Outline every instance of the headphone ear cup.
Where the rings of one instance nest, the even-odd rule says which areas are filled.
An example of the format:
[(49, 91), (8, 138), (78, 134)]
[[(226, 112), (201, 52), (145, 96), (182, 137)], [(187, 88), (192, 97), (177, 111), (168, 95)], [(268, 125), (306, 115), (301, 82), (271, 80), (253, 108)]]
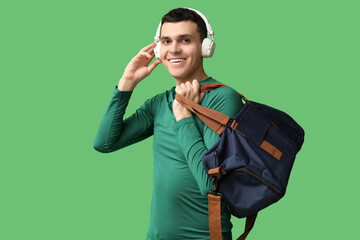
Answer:
[(209, 58), (213, 56), (215, 48), (215, 42), (212, 40), (208, 38), (204, 38), (203, 42), (202, 43), (202, 57), (207, 58)]
[(154, 49), (155, 56), (157, 59), (161, 59), (160, 56), (160, 50), (161, 42), (159, 41), (155, 43), (157, 44), (156, 45)]

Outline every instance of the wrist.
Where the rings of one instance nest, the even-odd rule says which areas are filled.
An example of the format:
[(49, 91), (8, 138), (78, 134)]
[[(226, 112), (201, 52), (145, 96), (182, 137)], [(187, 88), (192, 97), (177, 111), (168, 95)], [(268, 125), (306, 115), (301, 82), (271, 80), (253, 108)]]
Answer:
[(135, 81), (132, 80), (128, 80), (124, 78), (121, 78), (118, 85), (118, 90), (123, 91), (133, 91), (136, 86), (136, 85)]

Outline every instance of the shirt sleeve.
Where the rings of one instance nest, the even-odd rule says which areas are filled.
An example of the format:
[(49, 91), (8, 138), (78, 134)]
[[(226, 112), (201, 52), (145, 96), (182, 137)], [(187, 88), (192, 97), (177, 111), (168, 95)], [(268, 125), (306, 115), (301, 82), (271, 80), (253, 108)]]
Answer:
[(126, 108), (128, 105), (132, 92), (130, 91), (120, 91), (116, 88), (115, 88), (109, 104), (103, 116), (96, 136), (94, 142), (94, 148), (100, 152), (107, 153), (115, 151), (142, 140), (153, 135), (153, 115), (151, 111), (151, 106), (152, 102), (151, 99), (147, 100), (138, 110), (129, 117), (123, 120)]
[[(202, 195), (207, 195), (207, 193), (211, 188), (211, 182), (208, 178), (207, 174), (204, 169), (202, 161), (203, 156), (220, 138), (217, 134), (205, 125), (203, 128), (199, 128), (194, 116), (192, 117), (185, 118), (175, 123), (174, 132), (180, 147), (183, 152), (191, 172), (198, 185)], [(230, 117), (234, 117), (241, 109), (242, 105), (241, 98), (235, 90), (227, 87), (221, 87), (206, 94), (201, 105), (218, 111)]]

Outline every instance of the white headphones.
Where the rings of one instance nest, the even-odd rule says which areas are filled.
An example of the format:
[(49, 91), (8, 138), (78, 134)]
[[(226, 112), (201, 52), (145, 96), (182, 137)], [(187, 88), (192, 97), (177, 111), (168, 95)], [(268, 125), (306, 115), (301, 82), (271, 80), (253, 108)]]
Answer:
[[(204, 38), (203, 42), (202, 43), (202, 57), (207, 58), (209, 58), (213, 56), (215, 48), (214, 35), (214, 33), (209, 22), (205, 16), (200, 12), (194, 9), (188, 8), (186, 8), (193, 11), (197, 13), (204, 21), (207, 29), (207, 33), (210, 38)], [(156, 46), (154, 49), (154, 52), (157, 59), (161, 59), (160, 56), (160, 49), (161, 45), (160, 36), (160, 32), (162, 24), (161, 25), (161, 21), (158, 27), (155, 38)]]

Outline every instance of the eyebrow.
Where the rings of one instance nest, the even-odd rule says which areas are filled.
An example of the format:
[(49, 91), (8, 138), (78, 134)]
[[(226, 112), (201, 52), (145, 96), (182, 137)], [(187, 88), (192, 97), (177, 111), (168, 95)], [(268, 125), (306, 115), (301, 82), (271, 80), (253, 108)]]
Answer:
[[(178, 35), (174, 38), (183, 38), (188, 37), (193, 38), (193, 36), (189, 34), (180, 34), (182, 35)], [(161, 40), (165, 39), (169, 39), (171, 37), (165, 36), (164, 36), (160, 38)]]

